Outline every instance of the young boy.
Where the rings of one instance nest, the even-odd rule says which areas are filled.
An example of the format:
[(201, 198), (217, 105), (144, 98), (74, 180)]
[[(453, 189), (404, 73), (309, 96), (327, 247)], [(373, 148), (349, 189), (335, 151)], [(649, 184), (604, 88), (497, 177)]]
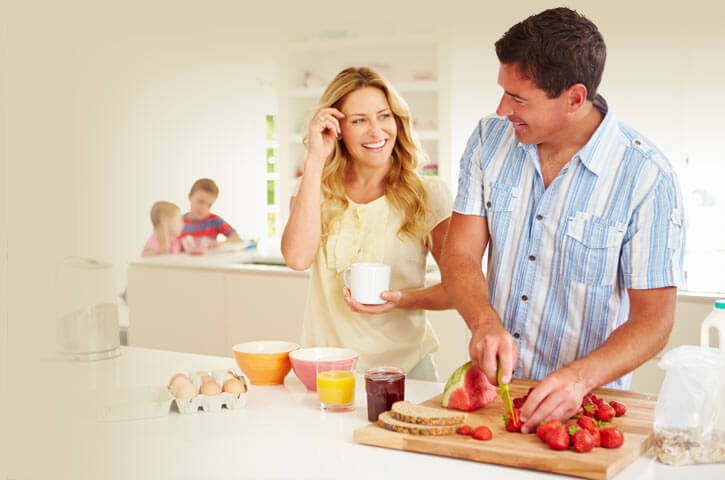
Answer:
[[(210, 212), (212, 206), (219, 196), (219, 188), (213, 180), (206, 178), (195, 180), (188, 196), (190, 203), (190, 211), (183, 216), (184, 226), (180, 237), (193, 237), (196, 247), (204, 247), (213, 248), (219, 246), (219, 242), (215, 240), (220, 233), (227, 237), (227, 241), (241, 242), (240, 237), (232, 227), (220, 217)], [(188, 245), (190, 239), (186, 239), (183, 245)]]

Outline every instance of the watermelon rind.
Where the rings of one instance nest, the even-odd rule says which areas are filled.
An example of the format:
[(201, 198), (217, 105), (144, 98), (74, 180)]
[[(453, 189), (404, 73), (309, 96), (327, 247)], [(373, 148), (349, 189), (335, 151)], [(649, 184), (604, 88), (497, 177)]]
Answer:
[(443, 395), (441, 401), (441, 405), (444, 407), (448, 407), (449, 399), (452, 393), (456, 388), (461, 386), (464, 380), (465, 375), (468, 368), (472, 365), (472, 361), (470, 361), (457, 368), (453, 373), (448, 380), (444, 389)]

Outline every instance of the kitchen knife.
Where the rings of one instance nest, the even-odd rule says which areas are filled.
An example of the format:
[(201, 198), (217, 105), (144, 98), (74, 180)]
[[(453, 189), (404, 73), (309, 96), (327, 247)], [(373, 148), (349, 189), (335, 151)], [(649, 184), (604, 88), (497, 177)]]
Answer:
[(506, 411), (512, 417), (514, 416), (513, 411), (513, 406), (509, 391), (509, 384), (501, 384), (501, 364), (499, 360), (498, 362), (497, 381), (499, 386), (502, 400)]

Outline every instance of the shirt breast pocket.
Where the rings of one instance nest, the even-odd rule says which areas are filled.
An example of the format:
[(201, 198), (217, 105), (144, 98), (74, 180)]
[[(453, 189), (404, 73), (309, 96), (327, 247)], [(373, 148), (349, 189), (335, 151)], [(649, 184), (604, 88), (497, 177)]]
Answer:
[(504, 245), (511, 227), (512, 212), (515, 210), (520, 194), (519, 188), (501, 183), (489, 183), (484, 186), (484, 202), (489, 230), (489, 234), (495, 244)]
[(595, 286), (610, 286), (616, 282), (621, 251), (621, 247), (626, 228), (624, 224), (617, 222), (613, 223), (585, 214), (579, 213), (575, 216), (568, 219), (561, 261), (561, 272), (563, 276), (577, 282)]

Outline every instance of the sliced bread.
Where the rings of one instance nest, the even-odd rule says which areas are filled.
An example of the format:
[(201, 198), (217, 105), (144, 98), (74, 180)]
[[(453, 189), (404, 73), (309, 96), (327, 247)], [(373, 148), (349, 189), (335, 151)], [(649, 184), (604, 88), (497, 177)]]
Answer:
[(418, 435), (429, 435), (433, 436), (454, 434), (460, 425), (425, 425), (403, 422), (393, 418), (390, 411), (379, 414), (378, 423), (386, 429), (400, 433), (404, 433)]
[(400, 401), (392, 404), (391, 415), (394, 419), (401, 421), (414, 424), (443, 426), (446, 425), (461, 425), (465, 419), (465, 414), (456, 412), (423, 406), (404, 401)]

